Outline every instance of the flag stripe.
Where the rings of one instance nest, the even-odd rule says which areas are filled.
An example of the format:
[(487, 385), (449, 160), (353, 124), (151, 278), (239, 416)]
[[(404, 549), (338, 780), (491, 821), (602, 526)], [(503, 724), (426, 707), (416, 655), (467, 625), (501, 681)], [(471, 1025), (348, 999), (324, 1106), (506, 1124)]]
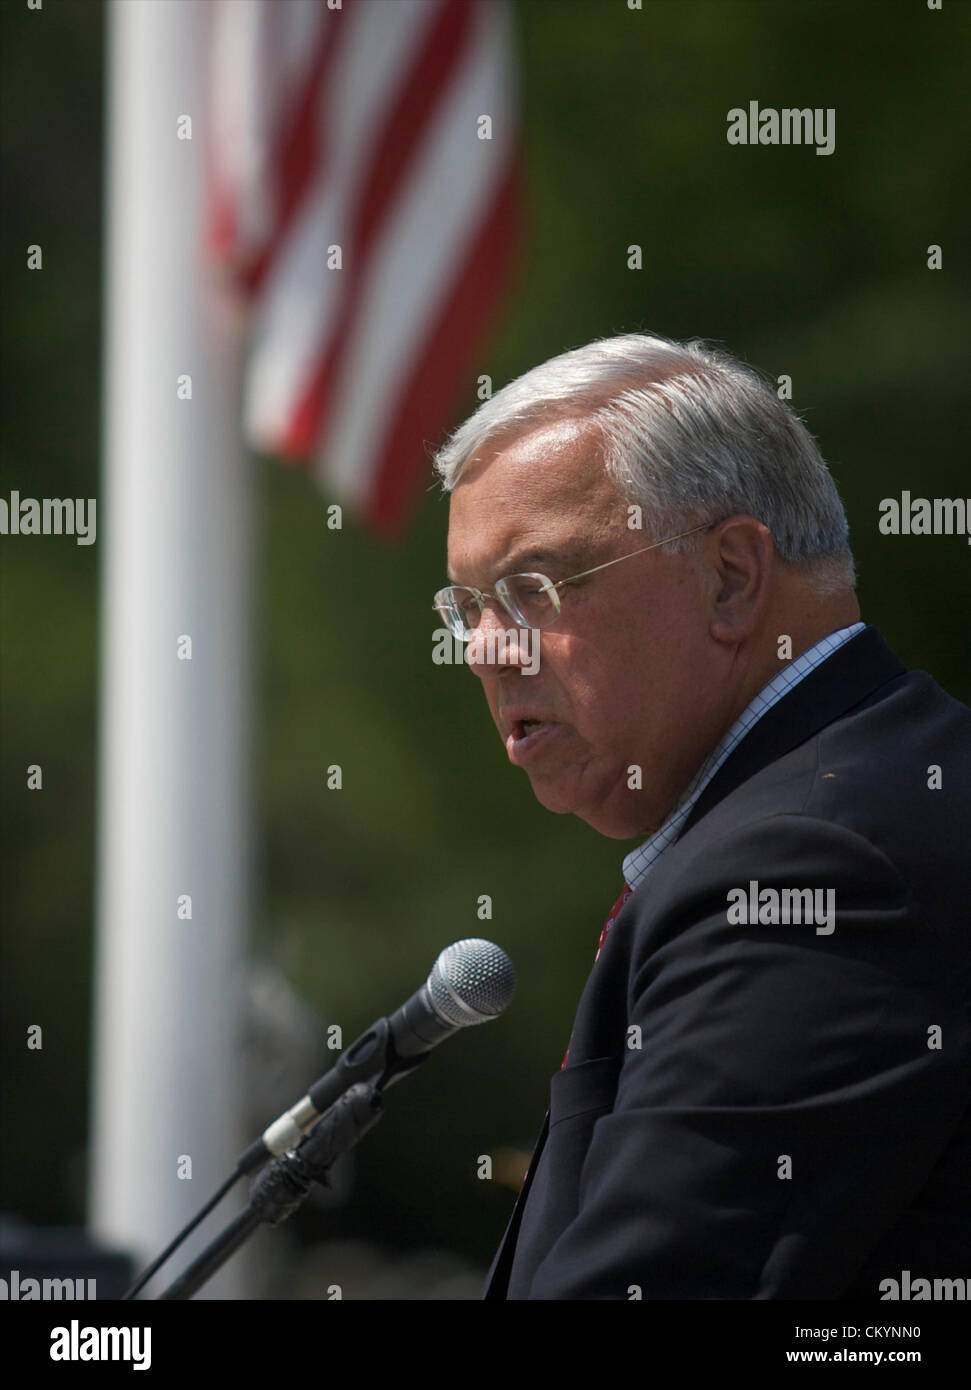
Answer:
[(451, 84), (472, 36), (472, 9), (462, 0), (446, 0), (415, 57), (395, 103), (390, 106), (367, 159), (367, 171), (353, 217), (350, 263), (345, 269), (344, 297), (339, 316), (304, 395), (293, 414), (290, 428), (277, 445), (285, 453), (307, 453), (313, 450), (330, 413), (335, 377), (353, 327), (378, 233), (386, 220), (402, 187), (406, 185), (409, 168), (421, 147), (443, 91)]
[[(399, 71), (420, 43), (432, 12), (425, 0), (397, 0), (392, 11), (383, 13), (378, 6), (355, 7), (345, 18), (351, 25), (328, 119), (333, 123), (335, 146), (329, 177), (318, 184), (275, 264), (261, 298), (247, 385), (247, 432), (260, 448), (284, 454), (288, 428), (335, 327), (343, 297), (345, 272), (327, 269), (328, 247), (333, 244), (351, 247), (349, 216), (368, 166), (361, 153), (374, 143), (374, 133), (396, 91)], [(309, 459), (311, 448), (293, 456)]]
[[(269, 266), (279, 252), (294, 218), (314, 180), (323, 177), (326, 171), (327, 150), (317, 113), (326, 100), (326, 88), (334, 67), (340, 58), (341, 40), (348, 30), (344, 24), (333, 22), (320, 25), (311, 63), (302, 88), (281, 133), (273, 167), (277, 171), (274, 226), (265, 246), (244, 271), (245, 286), (250, 293), (257, 293), (264, 279)], [(331, 17), (342, 12), (323, 12)]]
[(376, 531), (387, 534), (399, 531), (407, 520), (417, 480), (428, 475), (427, 444), (448, 418), (479, 340), (485, 336), (495, 312), (497, 293), (510, 278), (521, 213), (521, 173), (518, 162), (512, 162), (475, 240), (471, 243), (467, 258), (426, 337), (411, 374), (399, 396), (395, 411), (378, 454), (380, 468), (368, 495), (365, 516)]
[(250, 441), (265, 451), (311, 464), (323, 487), (357, 509), (375, 529), (391, 532), (400, 526), (426, 463), (425, 446), (442, 433), (511, 269), (517, 233), (518, 186), (511, 16), (506, 0), (346, 0), (334, 11), (321, 0), (218, 0), (213, 89), (215, 146), (209, 164), (209, 241), (252, 304), (250, 353), (245, 384), (245, 428)]
[[(386, 225), (354, 326), (355, 332), (341, 365), (337, 410), (318, 456), (318, 476), (356, 506), (363, 506), (382, 465), (379, 451), (386, 436), (386, 421), (413, 371), (414, 357), (421, 351), (439, 302), (445, 297), (506, 171), (516, 135), (510, 119), (495, 125), (492, 140), (478, 140), (476, 126), (479, 114), (508, 107), (508, 74), (496, 59), (505, 11), (483, 6), (478, 11), (479, 40), (468, 51), (466, 65), (454, 84), (394, 218)], [(432, 383), (424, 382), (421, 391), (431, 390)]]

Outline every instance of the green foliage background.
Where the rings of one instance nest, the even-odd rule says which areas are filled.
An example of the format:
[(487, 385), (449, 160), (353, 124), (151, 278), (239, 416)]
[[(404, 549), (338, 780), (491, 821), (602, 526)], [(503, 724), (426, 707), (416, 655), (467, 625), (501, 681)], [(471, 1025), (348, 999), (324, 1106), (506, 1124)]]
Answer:
[[(640, 328), (715, 339), (768, 373), (792, 375), (795, 402), (831, 463), (850, 516), (863, 611), (903, 656), (969, 703), (968, 548), (962, 538), (880, 537), (878, 502), (906, 490), (928, 497), (966, 495), (969, 283), (965, 111), (970, 10), (952, 0), (937, 14), (916, 0), (646, 3), (633, 13), (622, 0), (520, 0), (517, 10), (529, 231), (518, 282), (452, 421), (474, 407), (473, 377), (487, 371), (497, 386), (546, 357), (594, 337)], [(261, 460), (255, 949), (280, 961), (303, 996), (350, 1037), (417, 987), (442, 945), (464, 935), (488, 935), (508, 948), (518, 971), (518, 998), (500, 1023), (465, 1034), (388, 1099), (389, 1117), (360, 1150), (353, 1194), (340, 1211), (302, 1214), (302, 1239), (343, 1231), (403, 1248), (433, 1243), (487, 1262), (513, 1200), (510, 1190), (476, 1179), (476, 1156), (505, 1144), (532, 1145), (626, 847), (538, 807), (523, 776), (509, 768), (473, 677), (431, 664), (431, 595), (443, 580), (447, 506), (434, 489), (422, 497), (413, 530), (396, 545), (327, 530), (321, 497), (305, 476)], [(2, 828), (4, 1112), (0, 1206), (39, 1224), (82, 1221), (90, 1031), (99, 549), (44, 537), (2, 543)], [(2, 417), (0, 495), (98, 496), (102, 283), (103, 7), (99, 0), (63, 0), (38, 12), (2, 5)], [(725, 112), (754, 98), (763, 106), (835, 107), (837, 152), (727, 145)], [(26, 793), (25, 767), (44, 764), (44, 794)], [(25, 1027), (44, 1024), (44, 1052), (25, 1052)], [(43, 244), (44, 273), (25, 271), (25, 246)], [(326, 791), (325, 768), (342, 763), (344, 791)], [(928, 244), (943, 246), (944, 270), (926, 269)], [(480, 893), (493, 895), (493, 922), (475, 917)], [(644, 270), (627, 270), (629, 244), (643, 245)]]

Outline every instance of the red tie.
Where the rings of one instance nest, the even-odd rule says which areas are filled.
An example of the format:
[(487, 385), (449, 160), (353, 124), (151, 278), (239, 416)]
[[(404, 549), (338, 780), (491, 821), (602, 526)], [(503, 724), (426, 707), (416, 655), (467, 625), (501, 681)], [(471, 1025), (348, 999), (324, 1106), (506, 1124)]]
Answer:
[[(598, 960), (606, 938), (616, 919), (633, 891), (625, 881), (623, 890), (611, 909), (601, 931), (594, 960)], [(569, 1045), (561, 1062), (561, 1071), (566, 1067), (569, 1054)]]

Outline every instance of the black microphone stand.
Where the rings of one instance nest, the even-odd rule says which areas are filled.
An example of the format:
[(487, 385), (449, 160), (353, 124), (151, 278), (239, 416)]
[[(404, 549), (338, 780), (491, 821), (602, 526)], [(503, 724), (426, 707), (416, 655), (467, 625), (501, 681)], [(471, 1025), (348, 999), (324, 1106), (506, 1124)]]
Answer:
[(251, 1182), (248, 1205), (176, 1280), (159, 1296), (160, 1301), (190, 1299), (245, 1241), (260, 1224), (276, 1225), (289, 1218), (303, 1202), (314, 1181), (327, 1186), (327, 1173), (337, 1158), (352, 1148), (381, 1118), (383, 1107), (378, 1082), (354, 1084), (330, 1107), (297, 1146), (267, 1164)]

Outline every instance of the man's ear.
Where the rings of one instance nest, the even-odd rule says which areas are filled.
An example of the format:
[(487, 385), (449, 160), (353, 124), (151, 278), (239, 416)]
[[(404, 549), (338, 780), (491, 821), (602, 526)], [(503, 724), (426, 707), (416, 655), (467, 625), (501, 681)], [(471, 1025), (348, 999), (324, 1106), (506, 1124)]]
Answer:
[(711, 579), (710, 634), (715, 641), (736, 645), (747, 639), (758, 629), (769, 601), (773, 571), (777, 561), (771, 534), (765, 525), (747, 514), (729, 519), (714, 531), (708, 541), (706, 555)]

